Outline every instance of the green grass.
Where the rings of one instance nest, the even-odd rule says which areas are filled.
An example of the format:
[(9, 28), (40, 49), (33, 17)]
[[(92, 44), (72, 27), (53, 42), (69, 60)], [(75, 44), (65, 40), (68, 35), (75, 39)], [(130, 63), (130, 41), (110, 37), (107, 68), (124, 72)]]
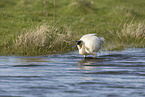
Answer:
[(136, 48), (140, 47), (144, 47), (145, 39), (144, 35), (145, 31), (143, 31), (145, 28), (144, 22), (145, 22), (144, 18), (145, 14), (145, 1), (143, 0), (137, 1), (139, 0), (79, 0), (55, 0), (56, 5), (55, 20), (55, 25), (53, 25), (53, 13), (54, 5), (53, 0), (0, 0), (0, 42), (0, 55), (43, 55), (63, 52), (75, 50), (71, 47), (76, 43), (72, 40), (77, 40), (83, 35), (89, 33), (97, 33), (97, 36), (104, 37), (106, 41), (104, 45), (103, 50), (118, 50), (128, 48), (136, 47)]

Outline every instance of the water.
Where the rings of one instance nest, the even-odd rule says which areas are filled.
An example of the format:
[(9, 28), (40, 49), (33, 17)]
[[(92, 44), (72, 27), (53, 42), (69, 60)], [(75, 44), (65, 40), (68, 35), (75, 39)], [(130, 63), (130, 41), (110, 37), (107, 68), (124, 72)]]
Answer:
[(145, 49), (127, 49), (129, 50), (124, 50), (120, 52), (102, 52), (96, 59), (90, 58), (84, 59), (83, 56), (79, 55), (78, 52), (72, 52), (67, 54), (57, 55), (44, 56), (30, 57), (4, 56), (0, 56), (0, 97), (131, 97), (145, 97)]

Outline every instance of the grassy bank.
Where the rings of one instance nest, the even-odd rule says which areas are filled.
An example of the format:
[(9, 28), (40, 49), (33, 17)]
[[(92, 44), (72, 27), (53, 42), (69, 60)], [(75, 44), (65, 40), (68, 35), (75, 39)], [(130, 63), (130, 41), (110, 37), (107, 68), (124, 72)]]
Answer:
[(75, 43), (71, 41), (77, 40), (83, 35), (89, 33), (97, 33), (97, 36), (104, 37), (106, 42), (103, 49), (106, 50), (118, 50), (126, 48), (137, 47), (144, 47), (145, 39), (144, 34), (145, 25), (144, 27), (145, 5), (144, 7), (145, 1), (143, 0), (138, 1), (136, 0), (117, 0), (119, 1), (111, 0), (55, 0), (55, 26), (53, 23), (54, 4), (53, 0), (1, 0), (0, 7), (0, 35), (1, 33), (0, 40), (0, 55), (44, 55), (48, 54), (57, 53), (74, 50), (72, 47)]

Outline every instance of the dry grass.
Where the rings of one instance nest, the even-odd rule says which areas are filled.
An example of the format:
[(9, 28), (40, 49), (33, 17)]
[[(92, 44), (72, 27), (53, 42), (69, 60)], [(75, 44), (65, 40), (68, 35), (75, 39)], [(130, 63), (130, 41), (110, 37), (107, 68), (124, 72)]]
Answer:
[(140, 39), (144, 39), (144, 30), (143, 32), (144, 28), (145, 30), (144, 23), (130, 23), (128, 24), (124, 24), (123, 29), (122, 27), (121, 33), (118, 31), (116, 32), (119, 39), (122, 40), (120, 39), (125, 38), (128, 42), (129, 40), (129, 39), (133, 38), (135, 42), (136, 41)]
[(33, 53), (33, 55), (40, 54), (38, 55), (43, 54), (47, 54), (57, 52), (61, 52), (71, 48), (72, 44), (71, 45), (71, 41), (76, 39), (77, 38), (73, 32), (73, 35), (70, 29), (69, 31), (69, 27), (54, 27), (53, 25), (53, 27), (46, 25), (48, 24), (44, 24), (38, 27), (34, 30), (25, 31), (14, 40), (13, 39), (13, 43), (15, 47), (15, 49), (18, 49), (24, 52), (21, 52), (25, 54), (25, 55), (29, 55), (31, 51), (35, 51), (36, 54)]
[(110, 32), (114, 37), (112, 40), (111, 46), (112, 44), (111, 50), (120, 49), (134, 47), (144, 47), (145, 39), (145, 35), (144, 28), (145, 30), (144, 22), (142, 23), (135, 23), (131, 22), (127, 24), (126, 22), (121, 29), (122, 30), (117, 30), (116, 32), (110, 31)]
[[(71, 27), (66, 27), (68, 26), (62, 27), (56, 27), (52, 26), (52, 27), (47, 24), (44, 24), (40, 26), (33, 30), (29, 30), (24, 32), (16, 38), (13, 42), (15, 48), (14, 52), (15, 51), (18, 49), (18, 51), (21, 51), (21, 54), (28, 55), (41, 55), (55, 53), (67, 51), (67, 50), (70, 51), (72, 50), (72, 45), (74, 45), (75, 44), (71, 41), (79, 39), (83, 34), (83, 33), (72, 32)], [(144, 33), (144, 23), (135, 23), (131, 22), (127, 24), (127, 22), (119, 31), (119, 27), (117, 31), (110, 31), (111, 35), (114, 37), (109, 40), (106, 40), (106, 42), (104, 45), (103, 50), (120, 50), (133, 47), (144, 47), (145, 40)], [(20, 52), (16, 52), (19, 54), (20, 56)]]

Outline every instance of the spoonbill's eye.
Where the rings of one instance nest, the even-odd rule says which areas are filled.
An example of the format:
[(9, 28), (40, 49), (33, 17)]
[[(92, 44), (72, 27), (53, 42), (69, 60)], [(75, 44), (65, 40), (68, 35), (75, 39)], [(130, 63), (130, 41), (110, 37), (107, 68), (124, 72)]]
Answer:
[(82, 41), (78, 41), (77, 44), (77, 45), (81, 44)]

